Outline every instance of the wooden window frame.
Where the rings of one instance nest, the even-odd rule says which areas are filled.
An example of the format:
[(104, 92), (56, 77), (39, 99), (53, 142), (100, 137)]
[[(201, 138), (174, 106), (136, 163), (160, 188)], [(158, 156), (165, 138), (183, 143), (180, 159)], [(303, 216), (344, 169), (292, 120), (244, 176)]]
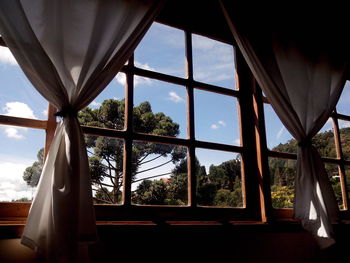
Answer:
[[(260, 143), (260, 147), (265, 148), (260, 153), (260, 159), (264, 168), (265, 177), (264, 184), (265, 188), (264, 195), (264, 199), (269, 201), (268, 213), (271, 218), (283, 220), (293, 220), (293, 209), (289, 208), (273, 208), (271, 200), (271, 191), (269, 179), (269, 168), (268, 157), (291, 160), (297, 160), (297, 154), (284, 152), (272, 151), (267, 148), (266, 135), (265, 119), (263, 105), (266, 104), (270, 104), (267, 98), (263, 96), (261, 90), (255, 82), (256, 87), (254, 90), (254, 94), (256, 102), (257, 113), (260, 117), (260, 125), (259, 136), (262, 136), (263, 142)], [(327, 157), (321, 157), (322, 162), (325, 164), (329, 164), (338, 165), (341, 187), (342, 198), (344, 209), (340, 210), (340, 220), (348, 220), (350, 216), (349, 203), (349, 197), (346, 180), (345, 171), (345, 166), (350, 166), (350, 160), (345, 160), (342, 149), (339, 125), (339, 120), (350, 121), (350, 115), (339, 114), (335, 108), (330, 117), (332, 121), (335, 146), (337, 156), (335, 158)]]
[[(103, 128), (82, 126), (84, 134), (117, 138), (124, 140), (123, 203), (114, 205), (95, 204), (96, 220), (100, 222), (123, 221), (151, 221), (159, 223), (174, 221), (218, 221), (224, 223), (236, 223), (241, 221), (250, 222), (267, 222), (268, 201), (266, 202), (266, 191), (264, 185), (265, 173), (259, 173), (258, 161), (260, 157), (258, 153), (256, 140), (258, 136), (257, 121), (261, 121), (256, 114), (253, 98), (254, 79), (247, 65), (239, 51), (235, 49), (236, 75), (236, 90), (217, 86), (197, 81), (193, 77), (192, 31), (181, 29), (185, 32), (186, 78), (177, 77), (136, 67), (132, 56), (127, 64), (120, 71), (126, 74), (125, 101), (125, 130), (115, 130)], [(136, 205), (131, 203), (131, 155), (132, 144), (134, 140), (188, 147), (188, 206), (156, 206)], [(139, 76), (167, 82), (185, 87), (187, 91), (187, 127), (188, 138), (167, 137), (135, 132), (132, 126), (134, 76)], [(198, 206), (196, 199), (195, 160), (195, 148), (200, 148), (237, 153), (241, 154), (242, 180), (242, 186), (245, 206), (241, 208), (213, 207)], [(231, 97), (237, 99), (241, 139), (241, 146), (238, 146), (195, 140), (194, 103), (194, 89), (202, 90)], [(54, 114), (56, 110), (53, 106), (49, 105), (47, 120), (36, 120), (0, 115), (0, 124), (42, 129), (46, 131), (45, 156), (51, 144), (57, 124)], [(25, 222), (31, 203), (0, 203), (0, 222)], [(0, 37), (0, 44), (5, 45)]]

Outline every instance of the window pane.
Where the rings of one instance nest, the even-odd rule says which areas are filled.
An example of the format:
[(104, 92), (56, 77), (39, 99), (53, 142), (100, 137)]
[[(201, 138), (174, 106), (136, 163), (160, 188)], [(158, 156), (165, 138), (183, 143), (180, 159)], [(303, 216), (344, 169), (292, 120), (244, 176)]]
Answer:
[(198, 205), (203, 206), (228, 207), (243, 207), (244, 205), (242, 189), (241, 158), (240, 154), (220, 151), (203, 149), (196, 149), (196, 158), (197, 156), (196, 165), (197, 189), (197, 195)]
[(346, 160), (350, 160), (350, 122), (348, 121), (339, 120), (340, 135), (341, 141), (342, 150), (344, 157)]
[(85, 135), (89, 160), (90, 173), (92, 181), (93, 195), (95, 203), (118, 204), (122, 202), (123, 172), (123, 155), (124, 143), (121, 139), (99, 136), (95, 136)]
[(187, 149), (183, 147), (164, 144), (159, 144), (135, 141), (133, 145), (133, 157), (132, 200), (134, 204), (151, 205), (187, 205), (188, 196), (187, 185)]
[(0, 47), (0, 114), (5, 115), (36, 119), (47, 119), (47, 113), (48, 103), (36, 90), (31, 84), (18, 65), (8, 48)]
[(11, 126), (1, 125), (0, 128), (0, 139), (1, 143), (0, 152), (0, 201), (14, 201), (27, 202), (32, 201), (36, 191), (36, 187), (40, 178), (43, 165), (45, 134), (44, 130), (31, 129)]
[(198, 81), (214, 85), (232, 89), (236, 89), (235, 68), (234, 48), (230, 45), (201, 36), (193, 34), (192, 36), (193, 48), (193, 61), (194, 79)]
[(278, 117), (270, 104), (264, 104), (264, 110), (265, 120), (266, 132), (267, 142), (268, 148), (275, 151), (293, 153), (297, 153), (297, 143), (292, 136), (287, 130)]
[(235, 145), (240, 145), (240, 131), (238, 117), (238, 103), (236, 98), (205, 91), (195, 90), (194, 96), (195, 124), (195, 133), (196, 139), (204, 141)]
[(154, 22), (138, 46), (135, 51), (135, 66), (148, 70), (159, 72), (175, 76), (184, 77), (185, 75), (185, 49), (184, 32), (175, 28), (167, 26)]
[(338, 113), (344, 114), (346, 115), (350, 115), (350, 106), (349, 108), (350, 102), (350, 81), (346, 81), (346, 83), (342, 93), (336, 107)]
[(337, 156), (335, 145), (335, 141), (333, 129), (333, 123), (332, 119), (329, 119), (317, 135), (316, 134), (312, 140), (312, 142), (313, 146), (317, 149), (322, 157), (329, 157), (336, 158)]
[(79, 118), (80, 124), (87, 126), (100, 127), (112, 129), (123, 130), (124, 128), (125, 96), (125, 84), (126, 78), (124, 73), (118, 73), (116, 77), (112, 81), (88, 106), (79, 112)]
[(341, 189), (340, 174), (338, 165), (325, 163), (325, 168), (327, 172), (328, 176), (328, 177), (332, 185), (333, 189), (338, 205), (340, 209), (344, 209), (344, 205), (343, 202)]
[(187, 138), (186, 111), (186, 100), (187, 96), (186, 89), (181, 86), (175, 85), (165, 82), (155, 80), (147, 79), (149, 83), (145, 83), (134, 89), (134, 129), (139, 132), (167, 136), (178, 137)]
[(269, 158), (270, 179), (271, 185), (271, 190), (272, 206), (275, 208), (292, 208), (294, 201), (294, 190), (296, 171), (296, 161), (289, 159)]

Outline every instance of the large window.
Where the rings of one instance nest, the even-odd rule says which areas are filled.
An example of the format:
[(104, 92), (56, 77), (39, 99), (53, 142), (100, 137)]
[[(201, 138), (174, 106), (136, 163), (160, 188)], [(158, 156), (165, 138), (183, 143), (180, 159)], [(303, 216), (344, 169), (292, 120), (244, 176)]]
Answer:
[(94, 199), (97, 204), (119, 204), (125, 207), (139, 208), (152, 206), (156, 208), (178, 208), (177, 216), (189, 210), (180, 208), (207, 209), (209, 214), (215, 213), (210, 208), (228, 209), (231, 218), (235, 218), (244, 209), (249, 210), (254, 205), (247, 203), (246, 176), (253, 177), (244, 172), (244, 164), (249, 166), (249, 157), (244, 154), (247, 150), (243, 143), (241, 133), (244, 128), (241, 119), (241, 103), (250, 98), (241, 96), (238, 84), (235, 51), (233, 46), (185, 31), (154, 23), (122, 70), (107, 88), (90, 106), (79, 113), (79, 118), (85, 132), (93, 180)]
[[(159, 218), (166, 220), (265, 220), (267, 210), (281, 211), (293, 207), (297, 144), (280, 121), (268, 101), (255, 83), (254, 79), (238, 50), (232, 45), (184, 30), (154, 23), (128, 61), (103, 92), (77, 114), (85, 135), (97, 220), (145, 220)], [(38, 94), (25, 77), (7, 47), (0, 47), (1, 96), (0, 101), (0, 135), (2, 143), (0, 150), (0, 203), (0, 208), (32, 201), (39, 178), (42, 166), (56, 127), (55, 109)], [(350, 87), (348, 82), (332, 116), (313, 141), (320, 152), (330, 178), (339, 206), (343, 210), (348, 210), (348, 186), (350, 179), (350, 151), (348, 146), (350, 135), (350, 112), (347, 107)]]

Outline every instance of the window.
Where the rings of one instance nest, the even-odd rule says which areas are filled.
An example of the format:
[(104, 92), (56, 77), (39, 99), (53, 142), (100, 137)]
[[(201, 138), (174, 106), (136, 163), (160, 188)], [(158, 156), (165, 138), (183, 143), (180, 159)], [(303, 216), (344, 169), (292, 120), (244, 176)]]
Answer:
[[(349, 155), (348, 143), (349, 139), (350, 113), (347, 109), (347, 101), (349, 98), (350, 82), (348, 81), (345, 86), (344, 90), (338, 103), (332, 115), (320, 131), (313, 139), (313, 144), (318, 150), (325, 165), (326, 170), (334, 191), (340, 211), (348, 211), (348, 197)], [(294, 200), (294, 180), (296, 173), (296, 159), (297, 143), (279, 120), (269, 103), (267, 98), (263, 97), (267, 144), (268, 148), (268, 160), (270, 179), (272, 206), (275, 208), (292, 208)]]
[[(297, 144), (280, 121), (268, 101), (258, 87), (242, 56), (234, 46), (192, 32), (154, 23), (129, 60), (102, 93), (84, 109), (78, 115), (86, 139), (97, 220), (225, 220), (266, 220), (266, 214), (272, 207), (276, 216), (284, 215), (285, 208), (292, 208), (294, 199), (294, 180), (296, 172), (296, 154)], [(0, 170), (5, 171), (15, 165), (21, 169), (14, 175), (1, 173), (0, 178), (0, 201), (30, 201), (35, 192), (37, 175), (54, 134), (56, 125), (55, 110), (31, 87), (6, 47), (1, 47), (0, 66), (2, 80), (0, 104), (0, 134), (4, 139), (0, 154)], [(349, 150), (350, 114), (347, 108), (350, 85), (348, 81), (335, 111), (314, 140), (314, 144), (320, 152), (334, 190), (340, 208), (347, 212), (350, 178), (350, 154)], [(22, 137), (33, 138), (27, 146)], [(23, 181), (23, 174), (28, 167), (27, 180)], [(17, 162), (11, 161), (11, 155), (19, 158)], [(7, 206), (11, 203), (0, 203), (0, 208)], [(26, 212), (30, 205), (25, 205)]]
[[(79, 112), (79, 120), (82, 125), (86, 140), (91, 174), (94, 201), (98, 220), (136, 218), (140, 220), (145, 219), (144, 209), (148, 209), (158, 215), (167, 215), (167, 219), (222, 219), (223, 213), (227, 220), (248, 218), (254, 220), (259, 218), (258, 185), (254, 178), (255, 143), (248, 143), (247, 137), (241, 131), (253, 131), (246, 108), (252, 105), (249, 90), (240, 89), (238, 84), (239, 66), (236, 62), (236, 49), (231, 45), (189, 32), (160, 24), (154, 23), (122, 70), (98, 97), (86, 108)], [(4, 125), (15, 125), (30, 128), (38, 128), (46, 132), (46, 144), (33, 147), (33, 152), (47, 151), (54, 133), (56, 121), (53, 115), (55, 111), (50, 105), (48, 115), (42, 115), (40, 121), (36, 111), (33, 116), (10, 117), (5, 114), (1, 115), (0, 122)], [(33, 157), (30, 162), (22, 165), (35, 169), (37, 160)], [(28, 89), (36, 91), (27, 80)], [(17, 94), (8, 92), (17, 98), (12, 101), (19, 100)], [(34, 180), (31, 185), (36, 186)]]
[[(255, 191), (245, 189), (254, 189), (254, 184), (247, 186), (246, 182), (250, 170), (249, 157), (244, 153), (249, 151), (242, 140), (241, 130), (245, 128), (241, 113), (241, 106), (250, 96), (242, 96), (237, 83), (235, 50), (233, 46), (185, 31), (154, 23), (122, 70), (103, 93), (87, 108), (80, 112), (79, 117), (88, 142), (88, 151), (90, 158), (90, 168), (95, 173), (93, 185), (97, 216), (103, 219), (104, 211), (110, 209), (120, 210), (128, 207), (137, 213), (145, 208), (157, 214), (176, 211), (176, 218), (186, 218), (190, 213), (193, 218), (217, 218), (224, 211), (228, 214), (230, 219), (242, 218), (242, 214), (252, 219), (256, 215), (257, 199), (247, 197), (247, 193)], [(119, 204), (120, 206), (99, 206), (98, 204)]]

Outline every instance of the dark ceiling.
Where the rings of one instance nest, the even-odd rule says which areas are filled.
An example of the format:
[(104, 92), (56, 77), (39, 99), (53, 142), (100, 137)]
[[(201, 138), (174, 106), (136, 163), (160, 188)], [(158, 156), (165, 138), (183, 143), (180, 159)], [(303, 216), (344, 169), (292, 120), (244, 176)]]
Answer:
[(156, 20), (159, 22), (173, 26), (182, 29), (186, 29), (194, 33), (210, 36), (212, 38), (233, 44), (233, 38), (222, 12), (218, 0), (168, 0)]

